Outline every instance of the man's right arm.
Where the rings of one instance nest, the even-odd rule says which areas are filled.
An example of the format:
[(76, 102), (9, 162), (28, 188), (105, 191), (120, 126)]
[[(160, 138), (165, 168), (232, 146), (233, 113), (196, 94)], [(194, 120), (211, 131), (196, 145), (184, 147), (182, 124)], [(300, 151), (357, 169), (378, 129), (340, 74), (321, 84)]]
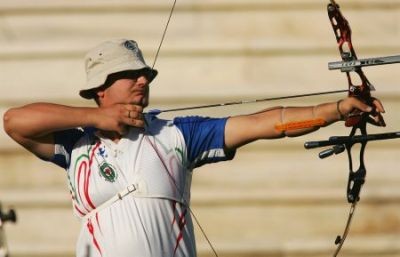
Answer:
[(7, 134), (18, 143), (31, 152), (40, 157), (46, 159), (51, 159), (54, 155), (54, 132), (77, 127), (81, 127), (96, 126), (96, 118), (99, 108), (75, 107), (46, 103), (36, 103), (16, 108), (11, 108), (5, 113), (3, 118), (4, 122), (4, 128)]

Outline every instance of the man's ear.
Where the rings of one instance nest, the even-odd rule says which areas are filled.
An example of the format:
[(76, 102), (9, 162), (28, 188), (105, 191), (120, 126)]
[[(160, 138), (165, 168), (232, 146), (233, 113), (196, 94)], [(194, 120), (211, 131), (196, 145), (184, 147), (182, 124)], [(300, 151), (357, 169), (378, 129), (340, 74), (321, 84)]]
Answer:
[(105, 94), (104, 90), (100, 90), (102, 89), (98, 90), (95, 92), (96, 96), (94, 99), (97, 105), (100, 106), (101, 106), (101, 104), (105, 95)]
[(97, 91), (96, 94), (99, 99), (104, 98), (105, 92), (105, 91), (101, 89)]

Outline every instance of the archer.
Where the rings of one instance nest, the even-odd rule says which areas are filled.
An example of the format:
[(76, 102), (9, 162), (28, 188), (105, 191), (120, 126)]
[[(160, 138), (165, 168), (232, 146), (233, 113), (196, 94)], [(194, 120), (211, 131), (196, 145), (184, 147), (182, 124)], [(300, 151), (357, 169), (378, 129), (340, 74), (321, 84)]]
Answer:
[(80, 91), (80, 96), (96, 101), (98, 107), (75, 107), (49, 103), (35, 103), (10, 109), (4, 114), (4, 129), (12, 139), (43, 160), (52, 162), (66, 170), (75, 215), (83, 221), (77, 245), (76, 256), (87, 256), (88, 245), (92, 256), (115, 256), (119, 257), (138, 256), (164, 257), (169, 256), (183, 257), (196, 256), (196, 247), (190, 207), (190, 187), (193, 170), (205, 164), (234, 159), (237, 148), (258, 140), (301, 136), (344, 119), (355, 110), (369, 114), (377, 125), (382, 124), (380, 113), (385, 112), (379, 100), (375, 99), (368, 105), (354, 97), (348, 97), (339, 101), (304, 107), (274, 107), (253, 114), (219, 118), (199, 117), (177, 117), (172, 120), (164, 120), (151, 113), (143, 112), (149, 103), (150, 84), (157, 75), (157, 71), (146, 64), (136, 41), (123, 39), (102, 43), (90, 51), (85, 58), (87, 81), (86, 87)]

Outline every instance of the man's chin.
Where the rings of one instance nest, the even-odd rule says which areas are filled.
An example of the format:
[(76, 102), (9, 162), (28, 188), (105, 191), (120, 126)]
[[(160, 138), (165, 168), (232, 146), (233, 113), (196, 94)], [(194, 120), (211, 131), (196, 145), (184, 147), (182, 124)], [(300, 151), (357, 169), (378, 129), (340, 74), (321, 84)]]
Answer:
[(142, 106), (143, 108), (148, 106), (149, 105), (149, 101), (148, 98), (142, 98), (138, 99), (139, 98), (135, 99), (129, 102), (128, 104), (137, 105)]
[(140, 101), (140, 105), (144, 108), (148, 106), (149, 104), (149, 99), (148, 98), (144, 98)]

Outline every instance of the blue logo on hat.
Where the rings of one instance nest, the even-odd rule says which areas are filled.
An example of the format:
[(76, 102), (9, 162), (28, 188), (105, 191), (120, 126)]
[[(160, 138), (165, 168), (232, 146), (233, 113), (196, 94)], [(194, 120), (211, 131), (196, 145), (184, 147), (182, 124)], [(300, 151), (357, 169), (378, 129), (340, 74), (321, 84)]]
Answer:
[(129, 50), (136, 52), (138, 48), (138, 46), (136, 42), (132, 40), (128, 40), (124, 42), (124, 47), (128, 49)]

